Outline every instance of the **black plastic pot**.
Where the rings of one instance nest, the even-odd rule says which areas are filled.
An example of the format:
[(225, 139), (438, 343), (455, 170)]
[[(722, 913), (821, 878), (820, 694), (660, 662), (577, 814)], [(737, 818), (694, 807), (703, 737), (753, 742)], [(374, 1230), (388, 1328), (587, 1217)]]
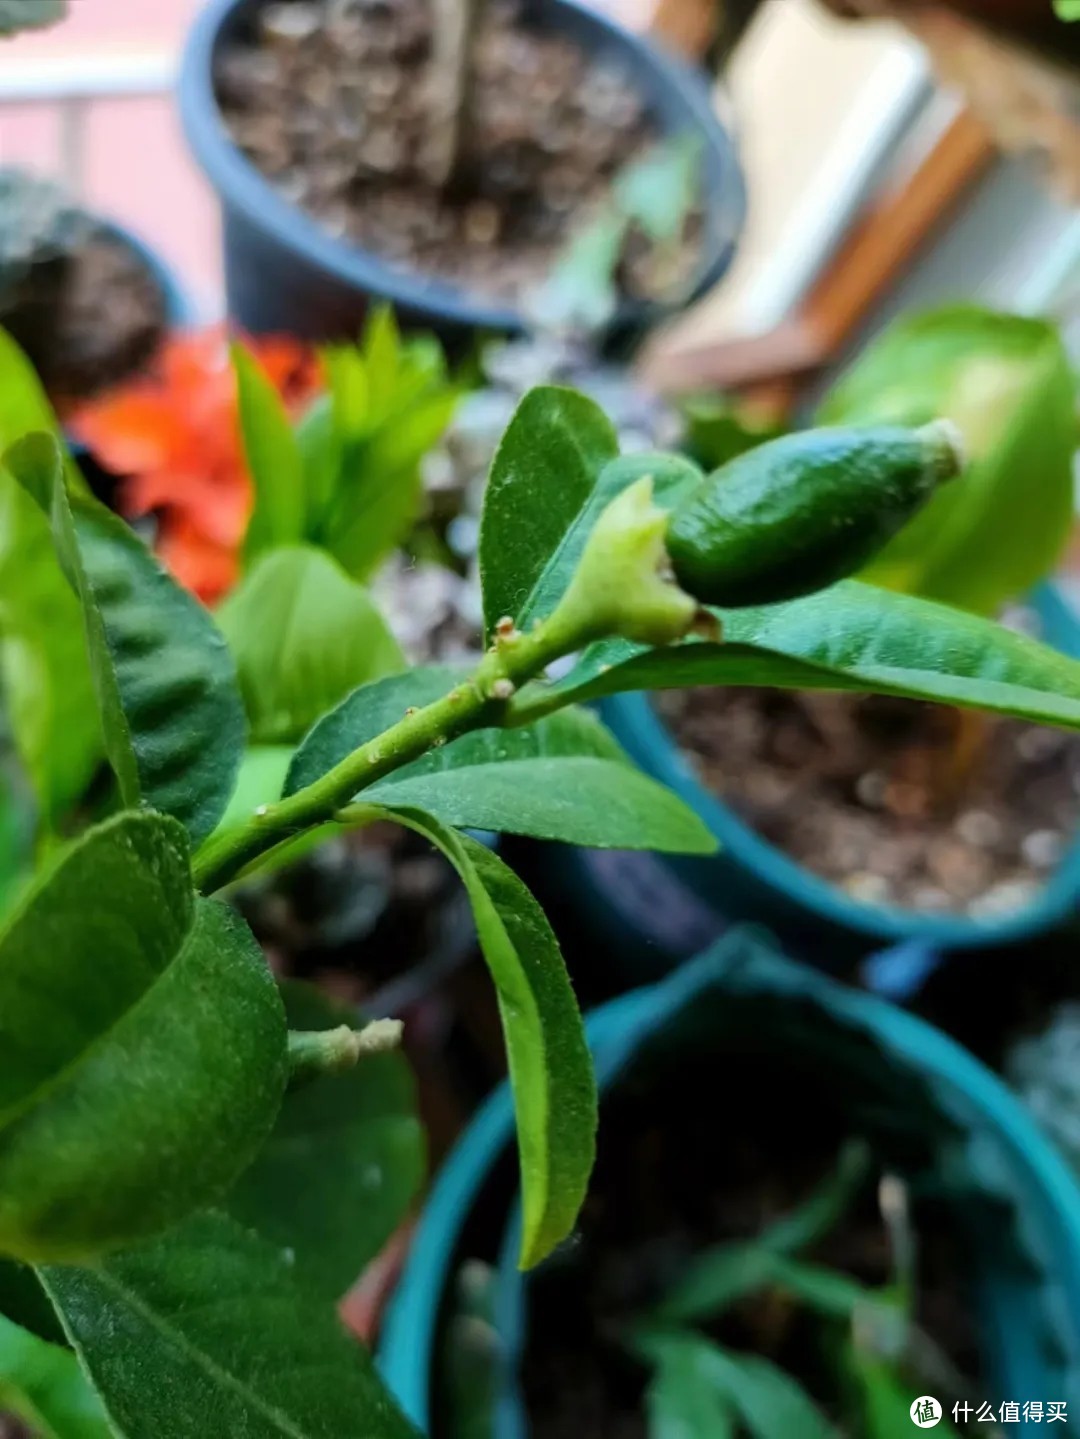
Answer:
[[(516, 335), (528, 328), (522, 309), (490, 304), (447, 282), (394, 267), (374, 254), (328, 235), (314, 218), (288, 202), (234, 145), (225, 128), (214, 93), (215, 62), (221, 46), (243, 31), (265, 0), (210, 0), (190, 34), (178, 89), (181, 115), (189, 145), (219, 196), (223, 214), (228, 314), (251, 333), (284, 332), (315, 340), (355, 335), (372, 300), (391, 301), (403, 326), (433, 329), (449, 345), (461, 344), (479, 330)], [(745, 214), (744, 185), (730, 134), (715, 114), (706, 80), (673, 57), (574, 0), (530, 0), (526, 11), (538, 28), (557, 29), (575, 38), (587, 52), (615, 57), (647, 95), (659, 131), (667, 136), (689, 132), (702, 136), (705, 215), (702, 261), (686, 304), (712, 287), (728, 269)], [(664, 313), (660, 306), (638, 303), (621, 307), (612, 330), (622, 344), (648, 328)]]

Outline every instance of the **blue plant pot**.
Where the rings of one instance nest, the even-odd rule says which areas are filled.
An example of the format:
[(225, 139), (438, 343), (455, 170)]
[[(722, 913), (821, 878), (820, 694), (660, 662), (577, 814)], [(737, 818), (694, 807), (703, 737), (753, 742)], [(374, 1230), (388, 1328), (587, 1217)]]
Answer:
[[(603, 1094), (635, 1064), (685, 1056), (689, 1045), (716, 1051), (730, 1037), (744, 1047), (750, 1035), (759, 1053), (799, 1057), (832, 1076), (850, 1109), (853, 1129), (890, 1151), (900, 1136), (903, 1151), (921, 1153), (919, 1176), (953, 1204), (971, 1249), (987, 1389), (979, 1400), (1064, 1400), (1072, 1407), (1080, 1402), (1080, 1190), (1068, 1168), (1015, 1098), (992, 1073), (944, 1034), (901, 1010), (786, 959), (743, 930), (657, 985), (624, 995), (592, 1014), (587, 1027)], [(460, 1253), (462, 1232), (496, 1166), (514, 1143), (512, 1102), (504, 1085), (481, 1110), (440, 1174), (423, 1214), (406, 1271), (387, 1319), (380, 1358), (383, 1374), (407, 1413), (425, 1432), (431, 1432), (433, 1381), (440, 1311)], [(497, 1286), (497, 1323), (505, 1369), (495, 1439), (521, 1439), (529, 1432), (516, 1386), (517, 1361), (527, 1340), (527, 1277), (517, 1273), (515, 1219), (512, 1213)]]
[[(434, 330), (453, 348), (466, 342), (478, 331), (518, 335), (528, 327), (522, 309), (489, 303), (445, 281), (387, 264), (377, 255), (331, 237), (313, 218), (284, 199), (233, 143), (222, 120), (214, 92), (215, 57), (223, 43), (244, 30), (263, 0), (210, 0), (190, 33), (179, 85), (181, 118), (189, 144), (221, 200), (224, 224), (226, 285), (229, 315), (249, 332), (283, 332), (317, 340), (355, 335), (372, 300), (391, 301), (403, 325)], [(705, 226), (701, 266), (686, 304), (712, 287), (728, 269), (745, 215), (743, 180), (730, 135), (715, 114), (705, 80), (682, 63), (575, 0), (530, 0), (529, 13), (537, 25), (573, 36), (588, 52), (617, 58), (641, 88), (663, 133), (699, 133), (704, 141)], [(662, 315), (659, 306), (628, 304), (620, 310), (614, 328), (621, 344), (644, 331)]]
[[(943, 916), (860, 902), (797, 863), (758, 834), (704, 786), (646, 694), (626, 694), (601, 702), (602, 716), (636, 763), (646, 772), (679, 794), (701, 817), (720, 842), (721, 851), (707, 859), (565, 850), (550, 857), (561, 886), (587, 919), (612, 941), (606, 948), (634, 978), (655, 977), (696, 952), (733, 923), (762, 923), (808, 961), (837, 972), (850, 972), (861, 958), (884, 947), (902, 944), (946, 950), (1018, 943), (1055, 928), (1076, 911), (1080, 894), (1080, 835), (1033, 903), (1003, 917)], [(1032, 598), (1046, 642), (1072, 657), (1080, 656), (1080, 625), (1058, 589), (1046, 584)]]

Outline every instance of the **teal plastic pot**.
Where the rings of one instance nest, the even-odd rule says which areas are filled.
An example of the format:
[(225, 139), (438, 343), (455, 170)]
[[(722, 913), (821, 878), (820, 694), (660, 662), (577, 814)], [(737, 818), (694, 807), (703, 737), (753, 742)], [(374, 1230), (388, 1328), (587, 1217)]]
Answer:
[[(1080, 892), (1080, 835), (1033, 903), (1003, 917), (942, 916), (861, 902), (803, 867), (762, 837), (703, 785), (646, 694), (627, 694), (603, 701), (602, 716), (635, 762), (650, 775), (672, 789), (696, 811), (721, 843), (720, 853), (703, 859), (605, 852), (568, 851), (550, 857), (560, 884), (586, 919), (611, 940), (610, 949), (636, 978), (656, 976), (699, 950), (733, 923), (762, 923), (809, 962), (847, 973), (860, 958), (883, 947), (912, 942), (942, 950), (1015, 944), (1055, 928), (1077, 911)], [(1046, 642), (1072, 657), (1080, 657), (1080, 625), (1059, 590), (1047, 584), (1032, 599)]]
[[(942, 1033), (900, 1009), (787, 960), (752, 931), (735, 931), (704, 955), (658, 984), (621, 997), (591, 1015), (588, 1030), (602, 1092), (610, 1091), (633, 1066), (680, 1061), (692, 1046), (738, 1045), (740, 1052), (809, 1064), (828, 1078), (850, 1114), (852, 1131), (864, 1134), (889, 1163), (954, 1206), (971, 1252), (971, 1277), (981, 1333), (985, 1392), (978, 1399), (1080, 1403), (1080, 1191), (1070, 1171), (1013, 1095), (991, 1072)], [(407, 1413), (427, 1433), (433, 1433), (432, 1404), (440, 1313), (456, 1266), (464, 1256), (461, 1237), (514, 1143), (511, 1097), (503, 1086), (479, 1113), (439, 1176), (421, 1220), (409, 1262), (387, 1320), (380, 1359), (384, 1375)], [(504, 1247), (498, 1287), (498, 1332), (504, 1348), (505, 1376), (495, 1431), (496, 1439), (521, 1439), (528, 1430), (516, 1392), (514, 1360), (527, 1341), (527, 1277), (517, 1274), (513, 1238)]]

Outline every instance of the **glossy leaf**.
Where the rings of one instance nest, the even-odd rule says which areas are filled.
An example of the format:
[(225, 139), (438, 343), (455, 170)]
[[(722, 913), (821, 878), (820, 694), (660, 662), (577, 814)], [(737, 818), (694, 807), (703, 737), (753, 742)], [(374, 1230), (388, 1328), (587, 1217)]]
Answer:
[(524, 692), (526, 702), (555, 692), (580, 701), (625, 691), (701, 685), (753, 685), (806, 690), (824, 689), (900, 695), (999, 713), (1072, 729), (1080, 728), (1080, 664), (1037, 642), (975, 615), (851, 580), (791, 603), (719, 613), (726, 643), (693, 642), (652, 651), (621, 642), (594, 644), (562, 682)]
[(702, 472), (688, 460), (679, 456), (646, 453), (622, 456), (605, 465), (597, 477), (594, 487), (575, 519), (568, 527), (557, 550), (548, 561), (516, 618), (520, 627), (524, 628), (549, 615), (562, 597), (579, 562), (586, 543), (601, 513), (625, 489), (646, 477), (652, 478), (654, 499), (661, 507), (671, 507), (701, 484)]
[[(0, 687), (16, 747), (28, 774), (45, 826), (55, 825), (84, 791), (102, 757), (102, 743), (79, 604), (59, 565), (46, 516), (4, 467), (0, 465)], [(0, 329), (0, 455), (30, 431), (59, 433), (56, 419), (30, 363), (8, 335)], [(73, 485), (81, 483), (72, 462), (66, 461)]]
[(23, 441), (6, 454), (6, 465), (51, 517), (54, 540), (66, 574), (81, 600), (106, 751), (117, 777), (125, 806), (144, 804), (180, 819), (196, 842), (215, 828), (231, 793), (242, 754), (245, 725), (232, 659), (210, 616), (196, 600), (176, 584), (126, 524), (95, 501), (69, 494), (56, 441), (40, 434)]
[(245, 751), (234, 790), (219, 828), (225, 828), (249, 817), (260, 805), (269, 805), (279, 798), (294, 752), (290, 745), (256, 745)]
[(517, 876), (483, 845), (443, 825), (433, 816), (414, 809), (396, 808), (376, 811), (424, 835), (446, 855), (462, 879), (472, 907), (481, 948), (495, 984), (504, 1032), (516, 1117), (522, 1188), (523, 1224), (521, 1263), (524, 1269), (539, 1263), (571, 1232), (583, 1201), (595, 1154), (597, 1100), (595, 1080), (582, 1020), (556, 939), (539, 905)]
[(529, 610), (529, 601), (546, 568), (566, 541), (591, 497), (602, 467), (618, 455), (618, 439), (610, 422), (594, 402), (572, 390), (540, 386), (523, 398), (502, 438), (492, 466), (484, 500), (479, 545), (485, 619), (489, 632), (504, 615), (520, 621)]
[[(293, 1252), (300, 1280), (330, 1300), (339, 1298), (406, 1217), (424, 1179), (426, 1144), (416, 1107), (415, 1084), (407, 1060), (400, 1052), (367, 1057), (350, 1073), (315, 1079), (288, 1093), (275, 1128), (253, 1166), (241, 1178), (228, 1200), (229, 1213), (280, 1247)], [(291, 1029), (308, 1031), (358, 1023), (355, 1009), (336, 1003), (311, 986), (290, 983), (283, 991)]]
[(47, 1342), (0, 1315), (0, 1412), (13, 1413), (32, 1429), (37, 1439), (111, 1439), (113, 1432), (107, 1423), (101, 1403), (85, 1377), (74, 1354), (70, 1350)]
[(654, 1363), (662, 1363), (675, 1349), (680, 1365), (696, 1368), (699, 1385), (711, 1387), (727, 1404), (747, 1433), (759, 1439), (839, 1439), (838, 1433), (801, 1386), (783, 1370), (760, 1356), (727, 1350), (702, 1337), (683, 1331), (647, 1330), (635, 1334), (635, 1346)]
[(330, 1305), (309, 1295), (279, 1251), (225, 1216), (203, 1213), (153, 1243), (112, 1257), (95, 1269), (48, 1267), (42, 1276), (116, 1430), (127, 1439), (328, 1439), (354, 1435), (366, 1439), (416, 1439), (416, 1433), (395, 1407), (365, 1351), (346, 1334)]
[(266, 553), (217, 612), (217, 621), (235, 657), (241, 691), (253, 741), (264, 746), (297, 742), (326, 713), (358, 686), (406, 668), (403, 654), (366, 589), (349, 579), (330, 556), (307, 546), (292, 546)]
[[(572, 708), (524, 729), (488, 729), (471, 732), (405, 766), (363, 791), (363, 799), (372, 803), (423, 808), (450, 826), (519, 834), (587, 846), (689, 853), (712, 853), (716, 842), (696, 815), (673, 794), (634, 768), (609, 731), (590, 713)], [(406, 703), (420, 705), (449, 691), (456, 677), (453, 671), (432, 668), (403, 676), (397, 684), (362, 688), (315, 728), (297, 752), (284, 789), (288, 794), (317, 780), (359, 745), (401, 717)], [(386, 694), (395, 696), (388, 713)]]
[(646, 1393), (646, 1409), (648, 1417), (648, 1439), (736, 1439), (731, 1410), (722, 1390), (700, 1360), (699, 1341), (695, 1338), (685, 1344), (673, 1335), (656, 1353), (656, 1369)]
[(237, 383), (237, 401), (244, 451), (253, 491), (253, 506), (244, 541), (244, 560), (249, 565), (266, 552), (279, 546), (296, 544), (303, 538), (305, 521), (305, 481), (303, 457), (281, 397), (255, 357), (240, 343), (232, 345), (232, 361)]
[(821, 424), (921, 424), (939, 415), (952, 419), (962, 432), (970, 461), (960, 483), (944, 487), (872, 562), (864, 577), (882, 585), (992, 615), (1009, 599), (1022, 596), (1051, 570), (1066, 541), (1073, 517), (1073, 456), (1076, 448), (1075, 385), (1070, 362), (1056, 328), (1044, 320), (991, 312), (971, 306), (952, 306), (903, 319), (889, 328), (842, 378), (820, 409)]
[(184, 832), (178, 823), (159, 815), (128, 812), (88, 832), (36, 883), (0, 940), (0, 1251), (25, 1260), (80, 1261), (154, 1232), (222, 1194), (253, 1157), (276, 1118), (286, 1079), (286, 1029), (282, 1007), (261, 952), (240, 919), (218, 902), (197, 900), (192, 892)]
[(354, 749), (378, 736), (403, 718), (408, 708), (425, 706), (445, 696), (464, 676), (465, 671), (446, 666), (423, 666), (359, 687), (316, 725), (297, 750), (283, 792), (290, 795), (323, 774)]

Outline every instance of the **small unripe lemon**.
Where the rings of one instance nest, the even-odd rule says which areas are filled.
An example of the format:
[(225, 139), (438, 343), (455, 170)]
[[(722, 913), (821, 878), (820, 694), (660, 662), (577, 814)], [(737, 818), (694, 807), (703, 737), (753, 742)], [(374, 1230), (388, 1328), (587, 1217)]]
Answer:
[(958, 432), (948, 421), (936, 421), (917, 430), (891, 426), (819, 429), (786, 436), (748, 452), (713, 473), (673, 513), (667, 533), (667, 547), (678, 583), (699, 601), (728, 608), (789, 600), (819, 590), (861, 569), (930, 497), (939, 484), (958, 475), (964, 462)]

